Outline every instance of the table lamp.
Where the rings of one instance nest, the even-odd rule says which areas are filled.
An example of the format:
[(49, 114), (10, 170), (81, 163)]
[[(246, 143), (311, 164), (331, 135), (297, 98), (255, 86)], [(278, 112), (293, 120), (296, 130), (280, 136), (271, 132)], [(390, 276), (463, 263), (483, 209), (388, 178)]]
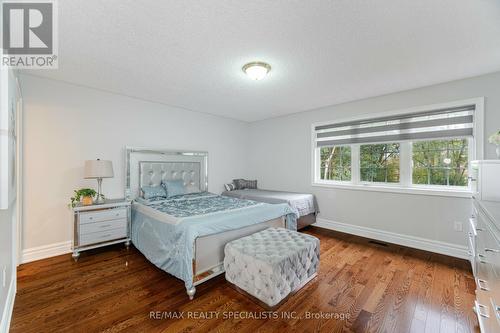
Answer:
[(85, 161), (84, 172), (84, 179), (97, 179), (98, 185), (98, 191), (97, 198), (95, 203), (100, 204), (104, 203), (104, 199), (102, 197), (102, 178), (111, 178), (114, 176), (112, 163), (111, 161), (96, 159), (98, 160), (89, 160)]

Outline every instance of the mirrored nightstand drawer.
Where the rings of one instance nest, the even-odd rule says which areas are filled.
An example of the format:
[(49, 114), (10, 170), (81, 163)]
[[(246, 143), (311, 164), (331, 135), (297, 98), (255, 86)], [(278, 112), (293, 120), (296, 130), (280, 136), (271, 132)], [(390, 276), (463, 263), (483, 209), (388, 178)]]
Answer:
[(127, 228), (121, 228), (119, 229), (115, 229), (102, 231), (91, 233), (80, 235), (79, 240), (80, 238), (80, 246), (91, 244), (98, 243), (121, 238), (127, 237)]
[(126, 218), (122, 218), (124, 219), (103, 221), (94, 223), (89, 223), (80, 225), (80, 235), (102, 231), (105, 231), (115, 229), (122, 229), (126, 230), (128, 222)]
[(119, 209), (111, 209), (99, 211), (85, 212), (80, 213), (80, 222), (81, 224), (98, 222), (103, 221), (116, 219), (127, 218), (127, 208), (121, 208)]

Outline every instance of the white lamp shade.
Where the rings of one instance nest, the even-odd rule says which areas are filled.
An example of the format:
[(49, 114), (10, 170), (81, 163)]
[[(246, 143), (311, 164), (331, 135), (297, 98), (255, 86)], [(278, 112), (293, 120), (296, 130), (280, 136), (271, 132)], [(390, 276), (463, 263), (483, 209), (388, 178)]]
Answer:
[(85, 161), (84, 172), (84, 178), (110, 178), (114, 176), (113, 167), (111, 161), (103, 160), (89, 160)]

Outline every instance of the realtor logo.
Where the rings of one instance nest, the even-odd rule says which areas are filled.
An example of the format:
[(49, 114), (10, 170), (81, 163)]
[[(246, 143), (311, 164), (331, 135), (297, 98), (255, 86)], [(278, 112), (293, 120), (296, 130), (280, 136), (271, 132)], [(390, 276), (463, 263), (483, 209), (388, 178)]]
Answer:
[(1, 66), (8, 66), (20, 68), (57, 68), (57, 55), (56, 17), (57, 13), (54, 1), (48, 1), (39, 2), (3, 2), (2, 7), (2, 45), (3, 49)]

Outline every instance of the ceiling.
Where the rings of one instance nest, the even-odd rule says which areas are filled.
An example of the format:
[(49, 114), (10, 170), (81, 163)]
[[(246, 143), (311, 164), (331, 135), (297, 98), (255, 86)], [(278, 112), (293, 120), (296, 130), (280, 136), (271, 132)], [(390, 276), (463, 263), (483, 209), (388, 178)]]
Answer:
[[(364, 98), (469, 77), (500, 70), (500, 0), (391, 0), (377, 1), (355, 0), (310, 0), (306, 1), (270, 0), (241, 1), (227, 0), (196, 1), (192, 0), (128, 0), (65, 0), (59, 2), (59, 69), (30, 71), (34, 75), (56, 79), (183, 108), (248, 121), (254, 121)], [(272, 67), (270, 75), (262, 81), (251, 81), (240, 69), (245, 63), (256, 60), (268, 62)]]

